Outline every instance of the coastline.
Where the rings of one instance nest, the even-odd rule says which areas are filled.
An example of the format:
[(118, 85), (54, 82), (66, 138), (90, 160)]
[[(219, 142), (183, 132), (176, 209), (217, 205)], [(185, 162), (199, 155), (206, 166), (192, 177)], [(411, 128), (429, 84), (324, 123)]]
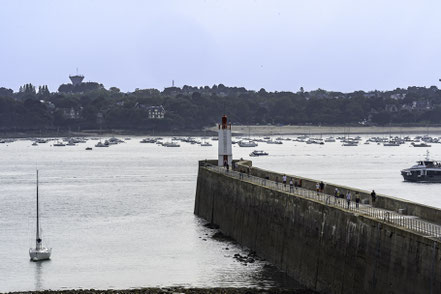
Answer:
[(120, 290), (115, 289), (105, 290), (88, 289), (56, 290), (26, 291), (14, 292), (6, 292), (10, 294), (35, 294), (39, 293), (52, 294), (122, 294), (136, 293), (149, 294), (221, 294), (252, 294), (256, 293), (261, 294), (273, 293), (278, 294), (313, 294), (317, 292), (311, 290), (301, 289), (270, 288), (266, 289), (256, 288), (193, 288), (171, 287), (169, 288), (139, 288)]
[[(441, 135), (441, 126), (431, 127), (398, 127), (360, 126), (351, 127), (339, 126), (295, 126), (297, 125), (289, 126), (260, 126), (252, 125), (248, 126), (244, 125), (233, 125), (232, 128), (233, 135), (248, 135), (248, 134), (257, 136), (272, 135), (337, 135), (360, 134), (366, 135), (383, 134), (390, 134), (399, 135), (412, 134), (417, 135), (436, 134)], [(216, 128), (214, 127), (209, 129), (213, 132)]]
[[(371, 126), (356, 126), (352, 127), (342, 126), (315, 126), (293, 125), (282, 126), (266, 125), (232, 125), (232, 132), (234, 136), (246, 136), (251, 135), (255, 136), (286, 135), (352, 135), (356, 134), (365, 135), (428, 135), (432, 134), (441, 135), (441, 126), (421, 127), (405, 127), (395, 126), (391, 127)], [(61, 131), (48, 130), (42, 131), (33, 130), (23, 131), (0, 131), (0, 138), (25, 138), (34, 137), (38, 138), (57, 137), (101, 137), (124, 136), (143, 136), (147, 137), (168, 136), (195, 136), (206, 137), (217, 136), (217, 126), (201, 129), (190, 130), (160, 131), (122, 130), (118, 129), (104, 130)]]

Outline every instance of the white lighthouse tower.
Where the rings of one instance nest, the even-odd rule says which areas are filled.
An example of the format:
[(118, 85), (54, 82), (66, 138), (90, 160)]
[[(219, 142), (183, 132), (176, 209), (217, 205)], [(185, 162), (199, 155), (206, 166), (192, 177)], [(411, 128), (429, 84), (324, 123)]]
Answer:
[(222, 124), (218, 125), (218, 166), (225, 166), (227, 163), (230, 167), (232, 164), (232, 151), (231, 128), (231, 124), (227, 124), (227, 116), (225, 115), (223, 116), (222, 117)]

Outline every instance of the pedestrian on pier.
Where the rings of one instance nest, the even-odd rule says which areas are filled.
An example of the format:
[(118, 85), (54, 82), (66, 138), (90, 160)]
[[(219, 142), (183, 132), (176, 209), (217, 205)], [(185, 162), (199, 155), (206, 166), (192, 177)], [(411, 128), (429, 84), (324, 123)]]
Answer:
[(240, 169), (239, 176), (242, 181), (243, 179), (243, 173), (244, 173), (242, 169)]
[(320, 189), (320, 183), (317, 182), (316, 184), (316, 188), (317, 196), (319, 195)]
[(350, 190), (349, 192), (348, 190), (346, 196), (347, 206), (348, 204), (348, 210), (350, 208), (351, 196)]
[(286, 186), (287, 178), (285, 174), (284, 174), (282, 178), (283, 184), (286, 189)]
[(277, 187), (278, 187), (279, 181), (278, 177), (276, 176), (275, 180), (276, 186)]
[(372, 190), (371, 194), (372, 204), (373, 206), (376, 200), (376, 194), (374, 190)]
[(323, 181), (321, 181), (319, 185), (320, 192), (323, 193), (324, 191), (324, 187), (325, 185)]
[(229, 172), (229, 165), (230, 164), (226, 163), (226, 171)]
[(339, 196), (339, 192), (338, 188), (335, 188), (334, 195), (334, 203), (339, 202), (338, 200)]
[(355, 192), (355, 197), (356, 207), (358, 210), (360, 201), (360, 196), (359, 192)]
[(290, 193), (293, 193), (294, 191), (294, 185), (292, 177), (289, 182), (290, 189)]

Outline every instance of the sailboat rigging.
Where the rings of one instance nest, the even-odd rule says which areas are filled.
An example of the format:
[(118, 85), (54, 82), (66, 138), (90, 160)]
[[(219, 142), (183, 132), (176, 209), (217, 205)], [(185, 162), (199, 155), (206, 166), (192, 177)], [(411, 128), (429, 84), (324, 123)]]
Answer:
[(38, 261), (50, 259), (52, 249), (51, 248), (47, 248), (43, 246), (42, 240), (40, 232), (39, 208), (39, 200), (38, 171), (37, 169), (36, 178), (36, 243), (35, 248), (30, 248), (29, 251), (30, 259), (33, 261)]

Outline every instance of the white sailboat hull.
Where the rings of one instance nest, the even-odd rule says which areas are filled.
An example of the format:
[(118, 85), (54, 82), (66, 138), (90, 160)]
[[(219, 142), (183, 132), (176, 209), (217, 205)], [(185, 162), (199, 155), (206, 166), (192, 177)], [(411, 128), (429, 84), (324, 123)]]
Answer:
[(50, 259), (51, 253), (52, 248), (46, 248), (44, 247), (40, 249), (32, 248), (30, 248), (29, 251), (30, 259), (33, 261), (37, 261), (46, 260)]

